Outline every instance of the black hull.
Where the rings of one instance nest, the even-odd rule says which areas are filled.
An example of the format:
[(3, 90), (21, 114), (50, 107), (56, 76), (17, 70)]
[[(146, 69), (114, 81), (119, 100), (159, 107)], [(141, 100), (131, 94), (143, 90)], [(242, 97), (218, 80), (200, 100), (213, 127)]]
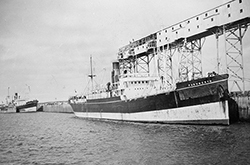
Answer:
[[(88, 100), (85, 103), (81, 102), (76, 102), (68, 101), (72, 107), (74, 112), (96, 112), (119, 113), (133, 113), (166, 109), (190, 106), (215, 102), (224, 100), (226, 99), (227, 81), (227, 75), (220, 76), (215, 78), (216, 77), (206, 78), (200, 79), (200, 81), (196, 80), (195, 83), (203, 82), (212, 80), (211, 82), (206, 84), (194, 86), (191, 87), (187, 85), (195, 82), (191, 81), (177, 84), (177, 90), (167, 93), (163, 93), (151, 96), (144, 97), (128, 100), (121, 100), (120, 97), (116, 97), (97, 99)], [(221, 88), (223, 88), (224, 93), (221, 94), (219, 90)]]
[(36, 100), (32, 101), (30, 101), (23, 105), (16, 106), (16, 112), (18, 113), (28, 108), (37, 107), (38, 101)]

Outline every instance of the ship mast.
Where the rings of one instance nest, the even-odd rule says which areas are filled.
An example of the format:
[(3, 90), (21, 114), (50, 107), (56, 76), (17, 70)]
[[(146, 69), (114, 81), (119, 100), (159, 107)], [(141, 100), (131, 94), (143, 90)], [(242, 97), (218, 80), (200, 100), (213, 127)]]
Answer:
[(90, 77), (91, 81), (91, 91), (93, 91), (93, 79), (96, 75), (93, 74), (92, 61), (92, 56), (90, 56), (90, 60), (91, 74), (87, 76)]

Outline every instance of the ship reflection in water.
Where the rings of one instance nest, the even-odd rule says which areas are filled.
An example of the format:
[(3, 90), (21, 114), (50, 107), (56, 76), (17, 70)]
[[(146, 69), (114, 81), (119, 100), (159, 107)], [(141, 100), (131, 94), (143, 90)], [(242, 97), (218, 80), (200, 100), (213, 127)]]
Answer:
[(152, 124), (146, 124), (123, 122), (110, 122), (95, 120), (84, 120), (79, 118), (75, 118), (73, 114), (51, 113), (44, 113), (39, 113), (0, 114), (0, 164), (89, 164), (146, 164), (150, 165), (155, 164), (250, 164), (250, 124), (246, 123), (237, 124), (233, 124), (227, 127), (221, 126), (172, 125)]

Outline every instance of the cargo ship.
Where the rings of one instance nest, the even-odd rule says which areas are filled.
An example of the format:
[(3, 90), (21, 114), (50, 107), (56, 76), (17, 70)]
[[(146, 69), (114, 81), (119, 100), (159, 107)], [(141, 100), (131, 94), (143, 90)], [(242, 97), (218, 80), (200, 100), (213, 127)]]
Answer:
[(19, 94), (17, 93), (16, 92), (12, 98), (8, 95), (6, 99), (6, 105), (4, 104), (1, 109), (1, 112), (7, 113), (11, 113), (28, 112), (36, 112), (37, 110), (38, 100), (30, 100), (21, 98)]
[(17, 113), (22, 112), (36, 112), (37, 110), (37, 108), (38, 100), (32, 100), (28, 101), (24, 100), (24, 101), (17, 102), (17, 104), (15, 108), (16, 108), (16, 111)]
[(36, 112), (37, 108), (38, 100), (34, 100), (21, 98), (19, 94), (17, 93), (15, 93), (14, 97), (12, 98), (14, 98), (12, 102), (13, 102), (14, 108), (16, 112), (16, 113), (23, 112)]
[[(161, 77), (151, 76), (148, 74), (126, 74), (118, 75), (114, 73), (119, 73), (119, 63), (113, 62), (112, 83), (107, 83), (107, 87), (99, 90), (95, 89), (85, 95), (77, 95), (72, 97), (68, 100), (73, 110), (74, 114), (78, 117), (96, 119), (129, 121), (138, 122), (172, 123), (187, 124), (214, 124), (229, 125), (228, 89), (228, 74), (224, 74), (220, 75), (213, 73), (206, 77), (188, 81), (176, 83), (175, 89), (166, 91)], [(92, 73), (88, 76), (93, 80), (94, 76)]]

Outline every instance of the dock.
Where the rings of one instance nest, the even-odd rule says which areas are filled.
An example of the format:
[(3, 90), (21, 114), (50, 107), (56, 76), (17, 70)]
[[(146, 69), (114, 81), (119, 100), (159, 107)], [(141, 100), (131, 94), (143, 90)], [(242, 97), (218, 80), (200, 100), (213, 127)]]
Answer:
[(38, 111), (48, 112), (59, 113), (73, 113), (73, 111), (71, 107), (68, 103), (67, 101), (50, 101), (52, 102), (48, 102), (38, 103), (37, 110)]

